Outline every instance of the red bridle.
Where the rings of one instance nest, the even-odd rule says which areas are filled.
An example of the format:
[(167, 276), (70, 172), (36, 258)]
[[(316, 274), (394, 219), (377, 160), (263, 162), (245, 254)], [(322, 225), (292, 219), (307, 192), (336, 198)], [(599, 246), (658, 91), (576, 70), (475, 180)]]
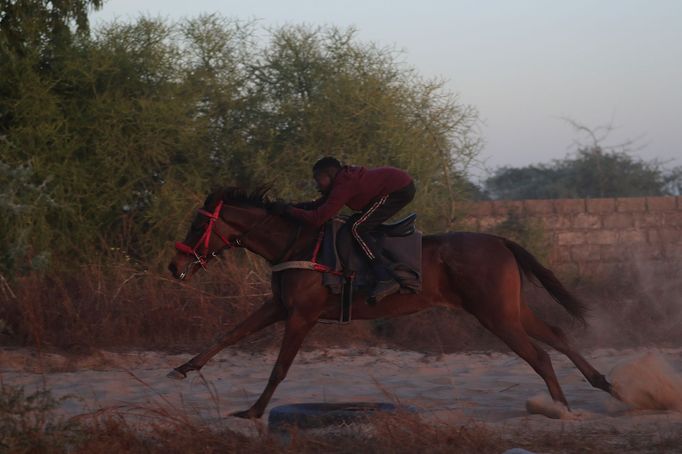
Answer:
[[(182, 242), (175, 242), (175, 248), (180, 252), (192, 256), (196, 259), (192, 264), (200, 264), (203, 269), (206, 270), (206, 264), (208, 260), (208, 248), (212, 233), (216, 233), (220, 239), (224, 242), (227, 248), (239, 246), (239, 241), (233, 243), (216, 230), (214, 232), (214, 227), (215, 221), (219, 219), (221, 210), (224, 202), (220, 201), (212, 213), (202, 209), (198, 209), (198, 213), (208, 217), (209, 221), (205, 231), (194, 246), (194, 248)], [(215, 256), (217, 251), (213, 251), (210, 255)], [(200, 254), (200, 248), (203, 249), (203, 254)], [(184, 278), (185, 273), (182, 274)]]

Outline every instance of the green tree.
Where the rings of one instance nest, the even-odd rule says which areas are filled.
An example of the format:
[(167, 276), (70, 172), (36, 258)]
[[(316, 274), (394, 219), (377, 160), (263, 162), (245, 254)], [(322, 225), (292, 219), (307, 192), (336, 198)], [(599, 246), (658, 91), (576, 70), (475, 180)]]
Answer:
[[(586, 133), (592, 142), (588, 145), (580, 144), (576, 153), (561, 160), (556, 160), (549, 164), (540, 164), (517, 168), (503, 167), (499, 169), (485, 181), (485, 189), (494, 199), (537, 199), (657, 196), (678, 194), (682, 185), (682, 167), (667, 170), (657, 161), (646, 161), (635, 157), (629, 152), (632, 142), (610, 148), (601, 144), (606, 136), (598, 137), (598, 133), (578, 124), (572, 123), (578, 130)], [(607, 133), (611, 129), (605, 128)]]
[(454, 96), (444, 91), (442, 82), (421, 79), (413, 69), (403, 65), (394, 51), (356, 41), (354, 30), (325, 29), (291, 26), (275, 31), (270, 45), (265, 48), (253, 69), (254, 92), (260, 106), (254, 117), (251, 154), (243, 158), (252, 181), (265, 181), (274, 177), (276, 188), (283, 197), (316, 196), (310, 188), (303, 194), (300, 188), (310, 181), (311, 165), (320, 156), (335, 155), (345, 162), (363, 165), (393, 165), (408, 169), (417, 180), (418, 194), (415, 206), (419, 206), (423, 227), (430, 229), (447, 229), (453, 221), (453, 201), (467, 184), (465, 173), (469, 162), (478, 154), (480, 142), (474, 128), (478, 118), (473, 108), (459, 104)]
[(104, 0), (62, 0), (58, 1), (38, 0), (0, 0), (0, 51), (23, 55), (37, 51), (41, 52), (52, 51), (58, 48), (66, 47), (70, 44), (73, 33), (87, 34), (89, 30), (88, 14), (90, 10), (101, 9)]

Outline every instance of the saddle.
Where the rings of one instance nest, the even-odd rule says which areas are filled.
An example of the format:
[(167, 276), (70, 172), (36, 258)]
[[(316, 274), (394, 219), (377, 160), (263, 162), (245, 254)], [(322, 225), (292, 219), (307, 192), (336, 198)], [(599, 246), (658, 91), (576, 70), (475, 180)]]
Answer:
[[(323, 283), (335, 294), (341, 294), (345, 286), (352, 285), (353, 290), (363, 291), (374, 286), (374, 275), (369, 266), (369, 262), (350, 232), (348, 217), (337, 217), (325, 224), (324, 237), (318, 261), (336, 272), (323, 274)], [(388, 268), (401, 285), (400, 293), (418, 293), (421, 289), (421, 271), (422, 233), (415, 228), (416, 214), (411, 214), (396, 222), (381, 225), (373, 234), (382, 248), (382, 253)]]

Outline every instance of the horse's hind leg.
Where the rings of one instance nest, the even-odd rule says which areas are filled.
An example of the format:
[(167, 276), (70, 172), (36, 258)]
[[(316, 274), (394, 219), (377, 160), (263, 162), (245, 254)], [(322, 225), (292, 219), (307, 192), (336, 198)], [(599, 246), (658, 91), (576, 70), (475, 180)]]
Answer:
[(242, 322), (223, 336), (216, 342), (207, 349), (180, 366), (171, 371), (167, 376), (176, 379), (185, 379), (188, 372), (201, 369), (209, 360), (219, 352), (228, 346), (233, 344), (245, 337), (285, 318), (287, 313), (283, 305), (278, 302), (274, 302), (270, 299)]
[(537, 317), (527, 305), (521, 303), (521, 317), (524, 329), (530, 336), (548, 345), (567, 356), (576, 366), (586, 378), (592, 386), (613, 394), (612, 385), (606, 380), (605, 376), (600, 373), (584, 358), (576, 351), (572, 348), (568, 340), (562, 330), (545, 322)]

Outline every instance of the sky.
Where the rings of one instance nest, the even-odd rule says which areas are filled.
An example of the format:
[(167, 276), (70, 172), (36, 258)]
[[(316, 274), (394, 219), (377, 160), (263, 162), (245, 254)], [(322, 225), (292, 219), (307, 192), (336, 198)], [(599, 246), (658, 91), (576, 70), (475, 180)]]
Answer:
[(484, 141), (480, 165), (473, 172), (481, 177), (500, 166), (523, 166), (563, 158), (575, 149), (575, 140), (581, 138), (565, 119), (569, 118), (592, 128), (610, 124), (614, 128), (604, 143), (612, 146), (634, 139), (633, 154), (644, 159), (667, 162), (666, 167), (682, 165), (682, 0), (581, 0), (550, 1), (542, 0), (337, 0), (333, 2), (321, 0), (252, 0), (248, 1), (218, 0), (110, 0), (90, 17), (94, 26), (116, 19), (127, 21), (143, 15), (176, 19), (216, 12), (228, 17), (256, 21), (263, 29), (288, 24), (330, 25), (357, 28), (357, 39), (395, 48), (403, 52), (402, 59), (425, 77), (444, 79), (447, 90), (458, 95), (459, 102), (476, 107), (481, 118), (480, 133)]

